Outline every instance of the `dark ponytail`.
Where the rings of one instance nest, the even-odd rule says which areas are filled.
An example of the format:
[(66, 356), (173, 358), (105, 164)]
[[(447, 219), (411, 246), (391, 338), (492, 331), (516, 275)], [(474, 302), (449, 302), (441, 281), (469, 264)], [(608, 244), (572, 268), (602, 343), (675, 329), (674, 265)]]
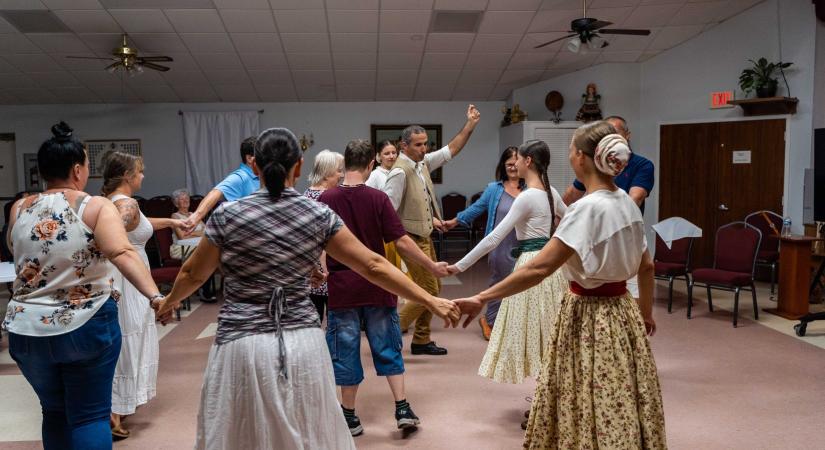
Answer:
[(255, 145), (254, 155), (256, 164), (262, 172), (264, 183), (270, 196), (275, 199), (279, 198), (284, 190), (288, 171), (301, 159), (301, 151), (296, 137), (290, 130), (283, 128), (270, 128), (260, 134)]
[(73, 129), (62, 121), (51, 127), (52, 138), (45, 141), (40, 147), (37, 154), (39, 172), (47, 182), (67, 179), (73, 167), (77, 164), (84, 165), (87, 157), (82, 143), (73, 137)]
[(524, 144), (517, 151), (523, 158), (530, 157), (537, 173), (538, 173), (546, 191), (551, 213), (551, 220), (550, 237), (555, 233), (555, 204), (548, 174), (551, 157), (549, 146), (543, 141), (539, 140), (534, 141), (529, 141)]

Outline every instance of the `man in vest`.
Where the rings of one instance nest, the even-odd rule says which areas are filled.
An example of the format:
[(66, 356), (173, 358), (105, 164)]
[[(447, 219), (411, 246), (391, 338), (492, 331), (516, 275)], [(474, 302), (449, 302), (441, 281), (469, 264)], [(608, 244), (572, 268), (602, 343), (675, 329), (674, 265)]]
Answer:
[[(417, 125), (411, 125), (403, 130), (400, 145), (401, 153), (389, 175), (384, 190), (401, 219), (405, 231), (421, 250), (433, 260), (437, 261), (431, 236), (434, 227), (445, 231), (439, 204), (429, 173), (444, 165), (459, 154), (469, 139), (480, 118), (480, 114), (474, 105), (469, 105), (467, 112), (467, 121), (459, 133), (442, 149), (427, 154), (428, 138), (425, 129)], [(405, 331), (415, 321), (415, 329), (411, 348), (412, 354), (447, 355), (447, 350), (436, 345), (430, 338), (430, 321), (433, 314), (422, 305), (407, 301), (399, 312), (400, 328)], [(408, 259), (403, 258), (413, 281), (432, 295), (438, 295), (441, 287), (440, 280), (423, 267)]]

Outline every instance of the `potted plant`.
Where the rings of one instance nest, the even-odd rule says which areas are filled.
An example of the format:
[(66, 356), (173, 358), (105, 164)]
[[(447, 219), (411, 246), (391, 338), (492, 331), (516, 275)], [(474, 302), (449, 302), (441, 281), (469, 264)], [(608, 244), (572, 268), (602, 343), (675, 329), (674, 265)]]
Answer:
[[(770, 63), (763, 57), (757, 61), (749, 60), (753, 66), (744, 70), (739, 78), (739, 86), (746, 95), (755, 90), (758, 98), (775, 97), (778, 83), (777, 79), (772, 76), (774, 71), (778, 69), (784, 78), (784, 73), (781, 71), (793, 64), (780, 62), (776, 63)], [(785, 83), (787, 86), (787, 79)]]

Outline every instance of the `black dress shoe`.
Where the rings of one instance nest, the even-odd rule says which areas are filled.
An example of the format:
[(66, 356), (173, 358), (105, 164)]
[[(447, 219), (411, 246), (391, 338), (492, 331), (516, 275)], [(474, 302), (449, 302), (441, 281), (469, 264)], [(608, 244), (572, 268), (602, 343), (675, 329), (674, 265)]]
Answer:
[(411, 353), (414, 355), (422, 354), (429, 355), (447, 355), (447, 349), (437, 346), (434, 341), (432, 341), (426, 344), (411, 344)]

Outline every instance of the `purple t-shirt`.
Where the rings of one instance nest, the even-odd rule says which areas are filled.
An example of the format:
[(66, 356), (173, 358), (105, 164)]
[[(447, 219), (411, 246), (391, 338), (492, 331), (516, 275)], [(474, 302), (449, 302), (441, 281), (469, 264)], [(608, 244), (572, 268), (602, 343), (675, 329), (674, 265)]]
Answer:
[[(381, 255), (385, 255), (384, 242), (393, 242), (406, 234), (400, 219), (386, 194), (380, 191), (364, 185), (350, 187), (340, 186), (325, 191), (318, 200), (328, 205), (343, 221), (348, 228), (367, 248)], [(371, 283), (341, 263), (327, 256), (329, 302), (327, 306), (331, 309), (337, 309), (367, 306), (382, 306), (393, 307), (397, 306), (397, 297), (390, 293)]]

